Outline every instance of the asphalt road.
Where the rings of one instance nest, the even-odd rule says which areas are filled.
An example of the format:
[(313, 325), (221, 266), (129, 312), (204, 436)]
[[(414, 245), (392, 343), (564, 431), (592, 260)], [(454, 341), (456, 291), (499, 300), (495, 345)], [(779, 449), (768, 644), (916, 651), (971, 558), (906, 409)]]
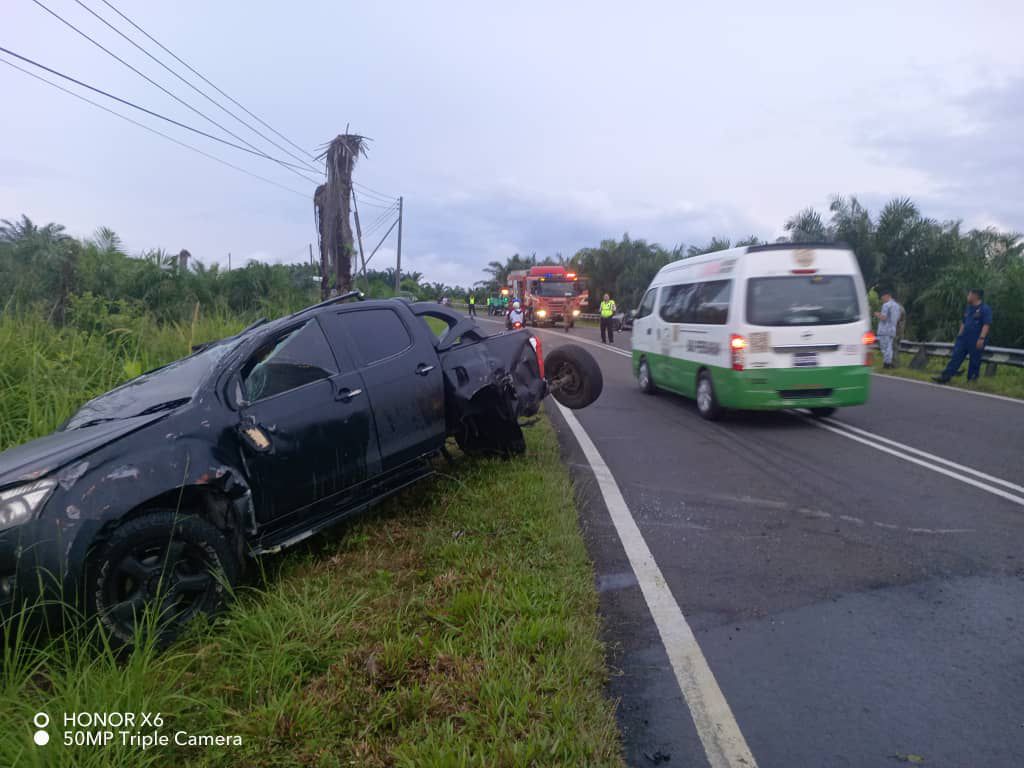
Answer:
[[(1024, 405), (875, 375), (871, 400), (820, 425), (797, 413), (732, 414), (719, 424), (703, 421), (690, 401), (670, 394), (644, 396), (635, 385), (628, 357), (599, 343), (596, 329), (540, 332), (547, 351), (568, 340), (585, 343), (603, 368), (606, 389), (596, 404), (575, 414), (610, 471), (677, 604), (693, 632), (757, 764), (762, 767), (923, 765), (1024, 767)], [(708, 766), (709, 761), (648, 608), (582, 450), (558, 412), (552, 414), (579, 489), (584, 529), (594, 563), (614, 672), (609, 693), (620, 701), (618, 714), (630, 765)], [(619, 334), (615, 346), (628, 352), (631, 336)]]

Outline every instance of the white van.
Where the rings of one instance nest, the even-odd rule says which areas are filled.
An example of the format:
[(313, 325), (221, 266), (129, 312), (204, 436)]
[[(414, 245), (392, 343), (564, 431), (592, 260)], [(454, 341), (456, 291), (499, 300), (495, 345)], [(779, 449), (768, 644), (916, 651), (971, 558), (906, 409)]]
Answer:
[(830, 244), (798, 244), (789, 243), (736, 248), (672, 262), (660, 270), (648, 288), (635, 315), (633, 333), (633, 368), (642, 390), (651, 393), (660, 388), (696, 399), (699, 414), (712, 420), (725, 409), (770, 409), (808, 408), (817, 416), (828, 416), (838, 407), (865, 403), (869, 393), (872, 335), (866, 293), (856, 258), (846, 246)]

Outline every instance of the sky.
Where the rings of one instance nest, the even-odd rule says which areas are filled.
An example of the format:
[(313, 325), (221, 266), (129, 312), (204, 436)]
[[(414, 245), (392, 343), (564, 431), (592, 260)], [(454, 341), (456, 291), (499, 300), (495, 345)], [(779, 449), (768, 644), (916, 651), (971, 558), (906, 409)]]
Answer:
[[(892, 197), (909, 196), (931, 217), (1024, 231), (1024, 4), (1018, 0), (836, 3), (739, 0), (731, 3), (659, 2), (413, 2), (109, 0), (150, 34), (296, 145), (312, 153), (347, 127), (372, 139), (354, 174), (358, 184), (404, 200), (403, 265), (431, 280), (464, 286), (483, 278), (483, 266), (516, 253), (568, 254), (624, 233), (666, 245), (704, 243), (713, 236), (776, 238), (788, 217), (811, 204), (824, 212), (833, 194), (855, 194), (875, 212)], [(38, 223), (56, 221), (83, 237), (102, 225), (118, 232), (129, 250), (186, 248), (204, 263), (302, 262), (315, 238), (311, 182), (268, 160), (208, 140), (96, 96), (89, 96), (177, 138), (290, 189), (283, 189), (202, 157), (0, 64), (0, 219), (27, 215)], [(32, 0), (1, 0), (0, 46), (187, 124), (233, 140), (65, 26)], [(274, 156), (290, 159), (161, 68), (87, 12), (90, 7), (171, 63), (100, 0), (38, 0), (216, 121)], [(361, 197), (364, 226), (387, 214), (379, 195)], [(394, 265), (394, 232), (371, 265)], [(385, 219), (364, 243), (369, 250), (385, 232)], [(292, 151), (281, 139), (247, 117), (264, 133)]]

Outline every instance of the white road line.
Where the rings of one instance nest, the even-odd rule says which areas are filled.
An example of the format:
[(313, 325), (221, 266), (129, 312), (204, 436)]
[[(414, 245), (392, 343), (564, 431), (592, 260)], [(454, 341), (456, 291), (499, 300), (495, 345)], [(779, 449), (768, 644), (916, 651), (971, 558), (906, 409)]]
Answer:
[(927, 461), (913, 456), (902, 450), (897, 450), (880, 444), (874, 439), (868, 439), (810, 417), (801, 417), (820, 428), (858, 442), (880, 451), (946, 476), (958, 481), (975, 487), (988, 493), (1001, 497), (1024, 508), (1024, 496), (1020, 496), (995, 487), (990, 484), (943, 467), (932, 461)]
[(936, 383), (923, 381), (911, 378), (875, 372), (874, 375), (887, 380), (898, 381), (927, 386), (951, 392), (956, 392), (998, 400), (1013, 403), (1019, 405), (1024, 405), (1024, 399), (1017, 398), (1001, 395), (946, 385), (941, 385)]
[(585, 430), (572, 412), (556, 402), (557, 407), (576, 438), (593, 472), (612, 520), (640, 586), (665, 648), (681, 691), (686, 701), (711, 768), (756, 768), (756, 762), (722, 693), (692, 631), (673, 596), (631, 513), (611, 472)]
[(977, 478), (993, 484), (1000, 485), (1011, 490), (1024, 494), (1024, 486), (988, 474), (902, 443), (873, 433), (831, 418), (823, 420), (837, 427), (884, 443), (962, 472), (972, 475)]

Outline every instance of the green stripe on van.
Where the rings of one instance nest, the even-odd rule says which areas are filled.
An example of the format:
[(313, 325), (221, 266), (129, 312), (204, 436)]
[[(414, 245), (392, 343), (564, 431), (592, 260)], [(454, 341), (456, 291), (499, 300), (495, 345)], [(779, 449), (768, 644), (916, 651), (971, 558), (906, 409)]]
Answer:
[(710, 373), (718, 401), (723, 407), (736, 409), (769, 410), (793, 408), (838, 407), (864, 404), (868, 399), (870, 386), (870, 368), (864, 365), (803, 368), (768, 368), (737, 371), (692, 360), (679, 359), (660, 354), (633, 350), (633, 370), (637, 373), (641, 359), (646, 358), (655, 386), (691, 398), (695, 397), (697, 377), (700, 370), (706, 370)]

